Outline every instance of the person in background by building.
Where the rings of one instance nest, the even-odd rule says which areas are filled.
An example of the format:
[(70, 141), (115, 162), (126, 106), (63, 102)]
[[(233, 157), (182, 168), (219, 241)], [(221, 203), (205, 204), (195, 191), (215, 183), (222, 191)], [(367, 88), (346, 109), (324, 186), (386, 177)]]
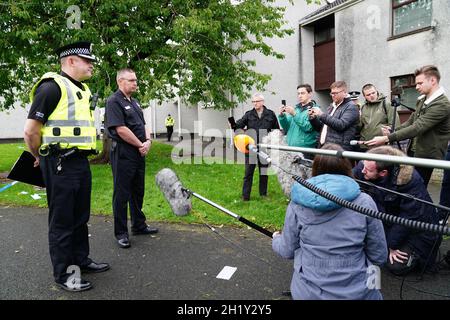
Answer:
[[(236, 121), (236, 123), (233, 127), (237, 130), (242, 129), (246, 129), (246, 133), (254, 139), (257, 144), (261, 142), (263, 137), (272, 130), (280, 128), (275, 113), (264, 105), (264, 96), (258, 92), (252, 95), (252, 101), (254, 108), (246, 112), (242, 118)], [(242, 192), (242, 201), (249, 201), (251, 192), (254, 172), (257, 163), (259, 171), (259, 192), (260, 196), (267, 196), (268, 180), (268, 164), (253, 153), (245, 155), (245, 173)]]
[(87, 85), (81, 82), (91, 78), (93, 70), (93, 63), (97, 60), (91, 53), (91, 42), (76, 42), (57, 49), (61, 65), (61, 74), (51, 72), (44, 74), (33, 87), (30, 94), (31, 106), (24, 130), (27, 147), (35, 158), (35, 167), (40, 166), (46, 186), (49, 215), (48, 221), (49, 227), (49, 246), (54, 278), (58, 286), (68, 291), (83, 291), (92, 288), (92, 283), (77, 277), (77, 271), (72, 275), (72, 266), (77, 266), (82, 273), (107, 271), (111, 267), (106, 263), (96, 263), (89, 258), (88, 222), (90, 217), (91, 187), (91, 173), (87, 156), (96, 152), (96, 130), (90, 106), (91, 93)]
[(168, 115), (165, 120), (165, 124), (167, 131), (167, 138), (170, 143), (171, 139), (173, 132), (174, 124), (175, 122), (171, 114), (168, 114)]
[[(398, 115), (392, 107), (390, 102), (386, 100), (386, 96), (379, 92), (373, 84), (367, 84), (362, 87), (362, 92), (366, 102), (360, 107), (360, 121), (359, 128), (361, 141), (367, 141), (372, 139), (376, 136), (379, 136), (383, 134), (382, 127), (391, 127), (394, 121), (394, 112), (395, 114), (395, 124), (400, 126), (400, 120)], [(359, 146), (364, 150), (367, 150), (367, 146), (363, 144)]]
[(109, 97), (106, 104), (105, 125), (109, 136), (112, 140), (111, 152), (110, 156), (114, 182), (113, 202), (114, 228), (114, 234), (120, 248), (129, 248), (130, 244), (127, 223), (127, 213), (129, 205), (131, 220), (131, 230), (133, 235), (144, 235), (157, 233), (158, 229), (147, 225), (145, 216), (142, 210), (145, 186), (145, 157), (149, 152), (151, 145), (150, 131), (146, 127), (143, 113), (139, 102), (131, 96), (138, 90), (136, 73), (132, 69), (127, 68), (117, 71), (117, 78), (118, 90)]
[[(315, 108), (321, 109), (312, 100), (312, 87), (308, 84), (300, 84), (297, 88), (297, 95), (299, 103), (295, 107), (289, 106), (281, 106), (279, 112), (278, 118), (283, 129), (286, 135), (286, 141), (289, 146), (313, 148), (317, 146), (318, 133), (313, 126), (309, 118), (308, 110)], [(307, 158), (313, 159), (309, 154), (303, 154)]]
[(350, 144), (350, 140), (355, 140), (357, 132), (357, 125), (359, 121), (359, 109), (351, 100), (347, 93), (347, 84), (343, 81), (336, 81), (330, 86), (333, 103), (328, 108), (327, 113), (322, 112), (320, 109), (310, 109), (310, 113), (312, 117), (317, 117), (324, 125), (320, 134), (320, 144), (321, 146), (327, 143), (334, 143), (342, 146), (344, 150), (350, 151), (354, 149)]
[[(379, 211), (405, 219), (434, 224), (439, 224), (439, 216), (435, 207), (414, 200), (408, 197), (403, 197), (375, 187), (378, 186), (401, 193), (410, 195), (418, 199), (433, 202), (418, 172), (411, 165), (399, 165), (378, 161), (363, 160), (352, 170), (356, 179), (373, 183), (374, 187), (362, 186), (365, 191), (372, 196), (376, 203)], [(397, 275), (404, 275), (418, 268), (432, 271), (435, 264), (436, 255), (440, 242), (441, 235), (433, 233), (414, 229), (398, 224), (385, 223), (385, 230), (389, 254), (389, 259), (386, 265), (391, 272)], [(395, 156), (406, 156), (401, 150), (388, 146), (382, 146), (366, 151), (372, 154)]]
[[(450, 138), (450, 102), (447, 97), (444, 90), (439, 84), (441, 76), (437, 67), (433, 65), (426, 65), (416, 70), (415, 74), (416, 90), (422, 95), (418, 97), (415, 110), (407, 121), (397, 127), (395, 132), (391, 133), (386, 129), (383, 132), (384, 136), (376, 136), (372, 139), (364, 143), (371, 147), (385, 144), (389, 142), (399, 141), (407, 139), (412, 139), (407, 151), (408, 156), (441, 160), (445, 158), (448, 141)], [(433, 172), (433, 168), (419, 167), (415, 167), (423, 179), (425, 186), (427, 186)]]
[[(282, 257), (294, 260), (294, 271), (291, 283), (291, 291), (293, 299), (348, 299), (375, 299), (383, 299), (379, 287), (368, 285), (370, 275), (380, 277), (379, 268), (373, 267), (384, 264), (387, 258), (387, 245), (381, 221), (340, 206), (320, 196), (295, 181), (291, 193), (291, 201), (287, 209), (283, 230), (273, 234), (272, 249)], [(312, 175), (308, 182), (329, 193), (363, 207), (376, 210), (376, 204), (369, 195), (361, 192), (357, 183), (353, 180), (351, 163), (345, 158), (321, 155), (316, 155), (313, 162)], [(343, 151), (340, 146), (333, 144), (325, 144), (321, 149)], [(375, 268), (378, 272), (369, 271)]]

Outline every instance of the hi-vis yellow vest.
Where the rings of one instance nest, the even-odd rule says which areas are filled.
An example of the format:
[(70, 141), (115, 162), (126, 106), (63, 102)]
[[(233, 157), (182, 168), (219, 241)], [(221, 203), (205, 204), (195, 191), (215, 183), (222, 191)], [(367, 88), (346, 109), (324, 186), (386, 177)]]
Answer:
[(174, 124), (174, 119), (171, 117), (167, 117), (165, 120), (165, 126), (173, 126)]
[(90, 108), (90, 102), (91, 92), (87, 86), (83, 84), (84, 90), (82, 90), (74, 84), (68, 79), (56, 73), (48, 72), (42, 76), (40, 80), (33, 87), (30, 94), (30, 100), (33, 101), (36, 89), (42, 80), (52, 78), (58, 85), (61, 91), (61, 98), (58, 104), (42, 128), (41, 133), (42, 142), (41, 150), (51, 144), (55, 144), (59, 143), (60, 147), (64, 149), (75, 147), (82, 150), (96, 150), (96, 130), (93, 117)]

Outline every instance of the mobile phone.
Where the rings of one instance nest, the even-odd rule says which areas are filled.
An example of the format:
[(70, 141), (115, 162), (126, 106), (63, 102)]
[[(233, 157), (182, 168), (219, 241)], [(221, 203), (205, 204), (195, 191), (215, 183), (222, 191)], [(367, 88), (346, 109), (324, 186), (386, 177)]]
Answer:
[(234, 117), (228, 117), (228, 122), (230, 123), (231, 127), (232, 128), (233, 128), (237, 125), (236, 124)]
[(284, 106), (286, 106), (286, 100), (282, 99), (284, 100), (281, 100), (281, 104)]

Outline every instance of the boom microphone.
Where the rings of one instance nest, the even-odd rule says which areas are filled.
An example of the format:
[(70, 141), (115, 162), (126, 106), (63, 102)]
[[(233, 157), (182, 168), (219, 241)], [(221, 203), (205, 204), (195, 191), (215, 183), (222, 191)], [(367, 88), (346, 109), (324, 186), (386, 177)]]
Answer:
[(239, 134), (234, 137), (234, 143), (237, 149), (241, 152), (246, 154), (250, 151), (257, 154), (262, 159), (268, 163), (266, 164), (270, 164), (272, 161), (269, 155), (262, 151), (258, 150), (258, 149), (253, 138), (247, 135), (243, 134)]
[(183, 187), (175, 172), (168, 168), (164, 168), (156, 174), (156, 182), (163, 193), (166, 199), (169, 203), (175, 215), (180, 216), (187, 215), (192, 209), (192, 205), (190, 199), (191, 195), (201, 200), (225, 213), (239, 221), (271, 238), (272, 236), (272, 232), (234, 213), (229, 210), (190, 190)]
[(164, 168), (158, 172), (155, 178), (157, 184), (160, 189), (163, 193), (171, 208), (174, 214), (178, 216), (182, 216), (186, 215), (191, 211), (192, 207), (191, 201), (185, 194), (183, 190), (182, 185), (175, 172), (168, 168)]

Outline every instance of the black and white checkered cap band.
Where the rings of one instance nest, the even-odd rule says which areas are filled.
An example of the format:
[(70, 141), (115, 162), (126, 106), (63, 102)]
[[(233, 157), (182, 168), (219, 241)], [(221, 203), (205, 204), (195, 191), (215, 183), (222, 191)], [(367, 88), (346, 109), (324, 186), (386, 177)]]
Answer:
[(72, 55), (84, 55), (91, 56), (90, 50), (87, 48), (72, 48), (62, 51), (60, 54), (60, 58), (61, 58)]

